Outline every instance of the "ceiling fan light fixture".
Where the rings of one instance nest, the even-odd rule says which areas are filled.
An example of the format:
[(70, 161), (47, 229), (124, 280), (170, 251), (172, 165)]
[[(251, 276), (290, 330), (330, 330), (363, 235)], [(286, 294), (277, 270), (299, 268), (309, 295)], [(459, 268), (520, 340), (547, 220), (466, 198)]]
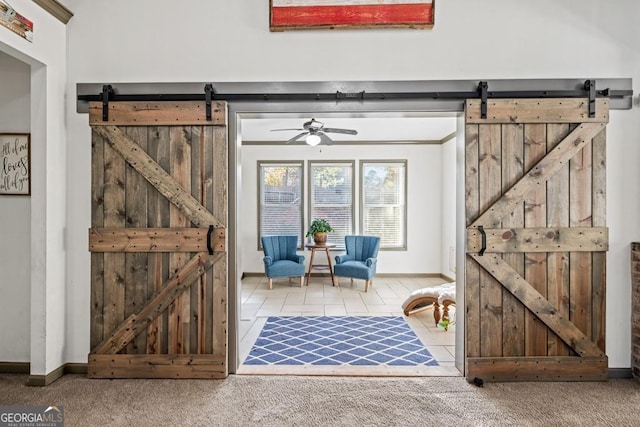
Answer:
[(333, 145), (334, 141), (326, 133), (335, 133), (351, 135), (358, 135), (357, 131), (353, 129), (329, 128), (325, 128), (323, 123), (312, 118), (310, 121), (304, 123), (302, 128), (294, 128), (272, 129), (272, 131), (302, 131), (302, 132), (294, 136), (286, 141), (285, 144), (289, 144), (301, 140), (304, 136), (306, 144), (312, 146), (316, 146), (322, 144), (329, 145)]
[(307, 144), (313, 146), (317, 146), (321, 141), (321, 139), (319, 135), (313, 133), (309, 133), (311, 134), (307, 135), (305, 140)]

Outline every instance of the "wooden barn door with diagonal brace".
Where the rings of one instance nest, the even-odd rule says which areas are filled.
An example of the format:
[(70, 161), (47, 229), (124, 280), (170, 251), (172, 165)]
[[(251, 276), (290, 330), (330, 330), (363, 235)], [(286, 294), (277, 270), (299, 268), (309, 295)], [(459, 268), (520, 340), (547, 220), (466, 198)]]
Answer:
[(608, 98), (596, 98), (590, 112), (590, 99), (491, 99), (486, 102), (486, 118), (481, 118), (481, 100), (469, 100), (466, 104), (466, 168), (465, 172), (467, 247), (465, 271), (466, 373), (468, 381), (477, 378), (487, 381), (528, 381), (605, 380), (608, 368), (605, 352), (605, 252), (608, 248), (608, 232), (605, 219), (606, 124), (609, 116)]
[(92, 253), (91, 314), (91, 352), (88, 359), (88, 376), (92, 378), (223, 378), (227, 376), (227, 260), (225, 227), (227, 223), (227, 124), (226, 102), (214, 102), (212, 118), (205, 118), (205, 102), (111, 102), (103, 113), (103, 103), (90, 103), (90, 123), (92, 127), (92, 227), (89, 232), (89, 248)]

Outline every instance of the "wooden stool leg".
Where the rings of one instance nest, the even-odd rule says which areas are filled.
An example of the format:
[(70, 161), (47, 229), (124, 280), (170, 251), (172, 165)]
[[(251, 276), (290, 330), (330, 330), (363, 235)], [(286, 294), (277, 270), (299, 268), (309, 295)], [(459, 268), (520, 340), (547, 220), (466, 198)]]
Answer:
[(449, 318), (448, 311), (448, 305), (450, 305), (446, 302), (443, 302), (443, 320), (448, 322), (446, 322), (445, 323), (444, 330), (445, 332), (448, 331), (448, 323)]
[(437, 327), (441, 317), (440, 316), (440, 309), (439, 305), (437, 301), (434, 301), (433, 306), (435, 323), (436, 327)]

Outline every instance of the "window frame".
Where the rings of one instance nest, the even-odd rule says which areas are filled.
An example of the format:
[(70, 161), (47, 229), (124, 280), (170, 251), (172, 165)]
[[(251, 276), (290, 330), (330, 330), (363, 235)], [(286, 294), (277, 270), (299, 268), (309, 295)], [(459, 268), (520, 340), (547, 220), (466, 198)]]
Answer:
[(407, 251), (408, 249), (408, 200), (408, 159), (365, 159), (359, 161), (359, 189), (360, 191), (358, 196), (359, 200), (359, 229), (362, 234), (365, 234), (364, 226), (365, 204), (365, 166), (369, 164), (382, 165), (402, 165), (404, 168), (404, 196), (404, 211), (402, 215), (403, 219), (403, 223), (401, 229), (403, 244), (400, 246), (385, 246), (381, 243), (379, 250), (383, 251)]
[[(313, 175), (313, 165), (329, 165), (334, 164), (338, 165), (351, 166), (352, 173), (351, 180), (351, 234), (355, 234), (356, 224), (356, 209), (357, 205), (356, 184), (357, 173), (355, 160), (308, 160), (308, 191), (306, 196), (307, 198), (307, 217), (309, 223), (314, 219), (312, 213), (313, 199), (312, 195)], [(331, 249), (340, 250), (345, 250), (344, 238), (342, 242)], [(307, 244), (313, 240), (310, 236), (307, 240)]]
[(262, 231), (261, 223), (262, 213), (263, 181), (263, 176), (262, 171), (264, 166), (282, 166), (287, 167), (296, 166), (300, 167), (300, 228), (299, 232), (300, 240), (297, 250), (303, 250), (305, 242), (304, 214), (305, 182), (305, 160), (257, 160), (257, 183), (258, 187), (257, 196), (257, 247), (259, 251), (263, 250), (261, 243)]

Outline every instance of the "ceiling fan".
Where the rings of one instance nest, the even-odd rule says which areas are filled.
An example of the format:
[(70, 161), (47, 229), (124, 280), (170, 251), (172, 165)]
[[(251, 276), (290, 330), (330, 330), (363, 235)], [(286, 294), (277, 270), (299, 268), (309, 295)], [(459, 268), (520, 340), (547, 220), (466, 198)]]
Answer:
[(324, 127), (324, 123), (316, 120), (313, 117), (311, 120), (304, 123), (303, 128), (281, 129), (275, 129), (271, 131), (289, 131), (294, 130), (303, 132), (286, 141), (286, 144), (296, 141), (301, 138), (306, 136), (305, 141), (308, 145), (315, 146), (321, 143), (328, 145), (333, 145), (334, 141), (325, 133), (337, 133), (353, 135), (357, 135), (357, 131), (352, 129), (330, 128)]

